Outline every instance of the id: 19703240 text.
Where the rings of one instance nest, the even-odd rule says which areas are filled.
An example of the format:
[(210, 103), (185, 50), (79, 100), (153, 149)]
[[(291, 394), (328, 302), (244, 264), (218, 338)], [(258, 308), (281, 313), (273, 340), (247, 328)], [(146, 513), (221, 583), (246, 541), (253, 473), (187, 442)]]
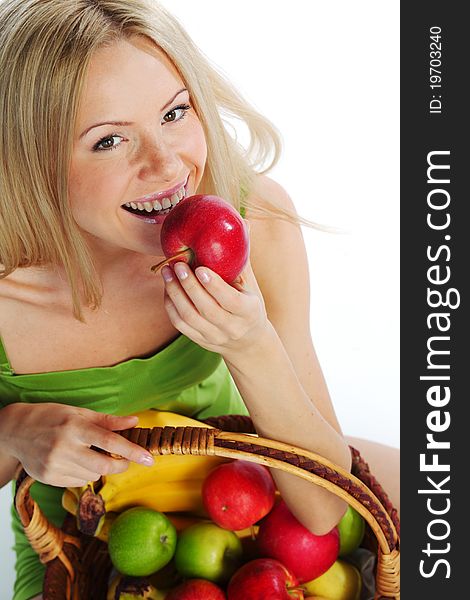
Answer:
[(442, 42), (441, 27), (437, 26), (432, 26), (429, 30), (430, 39), (429, 48), (429, 86), (431, 90), (431, 98), (429, 104), (429, 110), (430, 114), (441, 114), (442, 110), (442, 68)]

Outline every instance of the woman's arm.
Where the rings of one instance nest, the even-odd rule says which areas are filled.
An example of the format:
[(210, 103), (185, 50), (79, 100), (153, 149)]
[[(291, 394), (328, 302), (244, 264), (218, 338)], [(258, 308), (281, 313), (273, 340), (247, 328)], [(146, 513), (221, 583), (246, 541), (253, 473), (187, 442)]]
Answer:
[[(302, 447), (319, 454), (349, 471), (351, 462), (350, 451), (342, 435), (312, 342), (309, 323), (310, 297), (309, 275), (307, 257), (300, 227), (288, 223), (279, 219), (251, 219), (251, 263), (254, 273), (246, 272), (248, 289), (256, 289), (257, 283), (264, 299), (267, 316), (272, 326), (267, 335), (249, 350), (224, 357), (260, 435)], [(316, 533), (325, 533), (335, 525), (346, 509), (345, 502), (323, 489), (292, 475), (272, 469), (272, 473), (282, 494), (294, 514), (310, 529)], [(261, 177), (256, 198), (268, 197), (288, 208), (296, 210), (285, 191), (277, 184), (265, 177)]]
[[(309, 282), (305, 249), (299, 227), (275, 219), (256, 219), (246, 216), (253, 225), (251, 230), (253, 271), (249, 262), (242, 275), (243, 282), (227, 285), (218, 275), (203, 267), (197, 268), (194, 274), (183, 262), (175, 265), (176, 278), (172, 276), (172, 269), (165, 267), (161, 270), (165, 281), (164, 304), (173, 325), (196, 343), (209, 350), (222, 355), (241, 393), (258, 432), (263, 436), (306, 448), (349, 470), (351, 461), (349, 449), (341, 434), (315, 354), (309, 332)], [(339, 520), (346, 509), (346, 503), (323, 489), (292, 475), (272, 470), (280, 491), (292, 511), (303, 524), (317, 534), (327, 533)], [(262, 185), (258, 190), (258, 199), (266, 195), (283, 202), (290, 202), (286, 193), (278, 186), (266, 178), (260, 178)], [(199, 279), (204, 271), (210, 276), (208, 280)]]
[(5, 438), (5, 428), (8, 426), (7, 411), (5, 408), (0, 409), (0, 489), (13, 479), (17, 467), (19, 464), (19, 460), (8, 452), (8, 448), (1, 444), (1, 440)]
[(0, 450), (0, 488), (1, 488), (11, 481), (15, 477), (15, 472), (20, 462), (14, 457), (2, 450)]
[[(341, 434), (341, 429), (336, 416), (322, 371), (313, 345), (310, 327), (310, 282), (308, 261), (301, 228), (281, 220), (261, 219), (254, 219), (250, 221), (251, 231), (251, 245), (250, 260), (257, 283), (263, 296), (268, 318), (275, 328), (291, 360), (298, 377), (311, 399), (327, 421)], [(296, 212), (294, 204), (284, 189), (277, 183), (264, 176), (260, 176), (257, 195), (260, 202), (260, 197), (269, 197), (283, 207)]]
[[(0, 411), (0, 483), (5, 484), (13, 475), (16, 467), (20, 462), (28, 474), (35, 479), (45, 484), (63, 487), (81, 487), (89, 481), (95, 481), (103, 474), (124, 472), (128, 467), (128, 460), (149, 465), (153, 463), (153, 457), (139, 446), (123, 438), (114, 432), (136, 426), (137, 418), (133, 416), (119, 416), (100, 413), (89, 409), (53, 403), (32, 403), (11, 403)], [(92, 447), (100, 448), (127, 460), (114, 458), (95, 451)]]
[[(351, 459), (349, 450), (341, 435), (325, 419), (305, 390), (296, 373), (293, 365), (274, 327), (271, 334), (259, 340), (259, 344), (241, 355), (225, 357), (225, 361), (244, 400), (257, 431), (263, 437), (269, 438), (307, 449), (324, 457), (347, 470), (350, 469)], [(339, 520), (346, 510), (345, 502), (323, 489), (296, 476), (273, 469), (272, 472), (282, 496), (286, 501), (290, 509), (305, 526), (318, 535), (326, 534)]]

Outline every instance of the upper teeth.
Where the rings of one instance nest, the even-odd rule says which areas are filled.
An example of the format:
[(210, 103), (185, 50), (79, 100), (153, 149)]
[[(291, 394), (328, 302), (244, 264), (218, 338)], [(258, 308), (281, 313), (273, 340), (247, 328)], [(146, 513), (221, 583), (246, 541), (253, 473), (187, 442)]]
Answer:
[(171, 206), (175, 206), (179, 203), (181, 199), (185, 197), (185, 189), (183, 185), (180, 189), (169, 197), (162, 198), (160, 202), (157, 200), (152, 201), (134, 202), (126, 203), (125, 206), (130, 207), (137, 210), (151, 212), (153, 209), (158, 211), (170, 208)]

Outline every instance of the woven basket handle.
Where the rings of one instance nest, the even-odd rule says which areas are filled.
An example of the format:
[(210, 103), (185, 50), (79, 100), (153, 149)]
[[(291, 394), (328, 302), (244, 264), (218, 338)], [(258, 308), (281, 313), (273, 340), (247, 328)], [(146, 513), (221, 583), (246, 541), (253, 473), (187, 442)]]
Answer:
[[(397, 531), (398, 536), (400, 536), (400, 524), (398, 514), (384, 489), (371, 472), (368, 465), (357, 449), (351, 446), (350, 449), (352, 457), (351, 474), (358, 478), (371, 491), (375, 494), (391, 518)], [(245, 433), (257, 433), (250, 416), (244, 415), (224, 415), (222, 416), (210, 417), (200, 421), (222, 431)]]
[[(376, 598), (388, 598), (399, 599), (399, 536), (394, 521), (376, 495), (359, 479), (347, 471), (318, 455), (298, 447), (250, 434), (226, 431), (201, 425), (201, 427), (155, 427), (150, 429), (137, 427), (119, 432), (124, 437), (155, 455), (187, 454), (194, 455), (212, 455), (255, 462), (293, 474), (322, 487), (340, 497), (360, 513), (369, 525), (378, 542), (377, 587)], [(20, 518), (32, 546), (40, 556), (41, 562), (47, 562), (60, 555), (64, 542), (79, 543), (77, 539), (66, 539), (62, 531), (37, 516), (41, 511), (28, 492), (34, 480), (23, 471), (18, 478), (15, 503)], [(37, 525), (41, 521), (42, 525), (39, 529), (39, 544)], [(35, 526), (31, 532), (32, 521), (35, 520)]]

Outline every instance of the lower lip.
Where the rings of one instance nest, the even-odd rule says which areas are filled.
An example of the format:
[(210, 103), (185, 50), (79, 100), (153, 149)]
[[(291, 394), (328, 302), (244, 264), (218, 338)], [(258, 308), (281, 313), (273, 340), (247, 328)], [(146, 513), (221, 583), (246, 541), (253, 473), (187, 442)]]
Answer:
[[(123, 208), (124, 211), (131, 216), (150, 224), (162, 224), (166, 218), (172, 211), (171, 209), (169, 213), (162, 215), (158, 215), (150, 217), (144, 215), (140, 215), (127, 211)], [(183, 198), (184, 200), (187, 196), (187, 183), (184, 187), (185, 191), (185, 195)]]
[(150, 217), (142, 216), (132, 213), (128, 212), (130, 211), (124, 211), (131, 216), (150, 224), (162, 224), (169, 213), (168, 213), (164, 215), (159, 215), (154, 217)]

